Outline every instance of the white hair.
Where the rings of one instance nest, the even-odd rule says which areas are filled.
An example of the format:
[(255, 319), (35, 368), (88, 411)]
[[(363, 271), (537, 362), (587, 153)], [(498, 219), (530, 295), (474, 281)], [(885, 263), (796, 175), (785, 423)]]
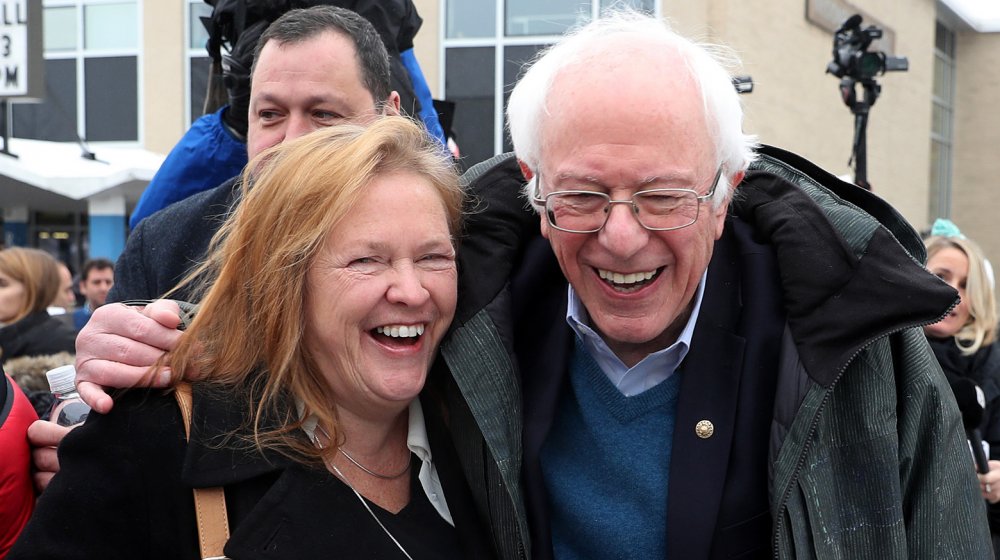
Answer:
[[(630, 10), (615, 10), (604, 14), (600, 18), (569, 32), (557, 43), (539, 54), (512, 91), (507, 108), (508, 125), (516, 155), (537, 175), (540, 158), (541, 118), (549, 112), (546, 103), (553, 80), (566, 67), (583, 62), (590, 56), (600, 56), (604, 43), (627, 34), (636, 36), (634, 43), (665, 45), (686, 64), (691, 77), (700, 89), (708, 131), (716, 150), (716, 157), (723, 170), (712, 204), (717, 206), (729, 198), (731, 178), (744, 171), (755, 158), (756, 137), (742, 133), (743, 111), (728, 68), (739, 67), (739, 58), (731, 49), (718, 45), (696, 43), (675, 33), (666, 21)], [(535, 180), (526, 185), (528, 197), (533, 193)], [(637, 72), (647, 72), (647, 68), (635, 66)]]

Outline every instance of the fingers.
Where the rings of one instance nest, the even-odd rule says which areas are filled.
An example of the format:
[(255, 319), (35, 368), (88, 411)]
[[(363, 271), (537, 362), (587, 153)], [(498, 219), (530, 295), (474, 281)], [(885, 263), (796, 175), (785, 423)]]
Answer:
[(28, 440), (33, 448), (54, 447), (58, 445), (65, 436), (72, 428), (61, 426), (53, 422), (38, 420), (30, 425), (27, 431)]
[(181, 334), (176, 328), (179, 323), (178, 308), (175, 302), (159, 300), (141, 310), (123, 305), (106, 305), (97, 309), (80, 333), (77, 340), (77, 353), (97, 358), (117, 361), (131, 365), (149, 365), (164, 351), (174, 349)]
[(38, 420), (30, 425), (27, 432), (28, 439), (32, 446), (32, 461), (36, 472), (32, 475), (38, 493), (44, 491), (53, 476), (59, 469), (58, 457), (56, 448), (59, 443), (72, 428), (60, 426), (52, 422)]
[(98, 308), (78, 336), (76, 364), (78, 384), (82, 398), (95, 410), (104, 413), (111, 409), (111, 399), (101, 387), (164, 386), (169, 385), (169, 371), (161, 371), (154, 375), (149, 375), (149, 370), (165, 352), (175, 347), (182, 333), (175, 329), (180, 320), (176, 303), (159, 299), (141, 310), (122, 305), (108, 305)]
[(142, 314), (156, 321), (163, 326), (174, 331), (178, 327), (181, 321), (180, 316), (180, 309), (176, 302), (169, 300), (156, 300), (151, 303), (142, 310)]
[(996, 503), (1000, 502), (1000, 461), (994, 460), (988, 461), (989, 469), (987, 473), (977, 475), (980, 483), (980, 488), (983, 498), (992, 503)]
[(47, 487), (54, 475), (54, 473), (48, 472), (36, 472), (32, 474), (36, 490), (39, 494), (43, 492)]

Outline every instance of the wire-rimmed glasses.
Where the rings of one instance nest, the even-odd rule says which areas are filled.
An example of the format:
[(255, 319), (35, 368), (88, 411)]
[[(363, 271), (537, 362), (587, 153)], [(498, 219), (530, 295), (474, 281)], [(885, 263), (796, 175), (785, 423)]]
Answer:
[[(639, 191), (626, 200), (614, 200), (606, 193), (583, 190), (566, 190), (552, 192), (542, 197), (534, 196), (533, 202), (544, 208), (549, 225), (558, 230), (571, 233), (594, 233), (603, 229), (609, 217), (612, 204), (629, 204), (637, 220), (645, 229), (653, 231), (670, 231), (688, 227), (697, 221), (701, 204), (713, 196), (722, 173), (720, 165), (709, 190), (705, 195), (700, 195), (693, 189), (664, 188)], [(535, 188), (541, 180), (540, 174)]]

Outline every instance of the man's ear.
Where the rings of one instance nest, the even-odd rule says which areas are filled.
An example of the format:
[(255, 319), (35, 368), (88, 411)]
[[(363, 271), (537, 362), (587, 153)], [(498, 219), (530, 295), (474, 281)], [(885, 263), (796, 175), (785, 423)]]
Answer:
[(740, 171), (733, 176), (730, 183), (731, 189), (731, 193), (736, 189), (745, 177), (745, 171)]
[(534, 173), (531, 170), (526, 163), (519, 159), (518, 160), (518, 164), (526, 181), (530, 181), (534, 177)]
[(400, 115), (401, 101), (399, 94), (395, 91), (392, 91), (386, 101), (384, 110), (386, 115), (396, 116)]

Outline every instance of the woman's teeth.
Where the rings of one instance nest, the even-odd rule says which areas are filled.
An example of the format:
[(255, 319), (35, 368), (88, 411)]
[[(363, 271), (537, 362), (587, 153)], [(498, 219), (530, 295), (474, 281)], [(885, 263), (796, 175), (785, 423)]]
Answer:
[(404, 325), (389, 325), (377, 327), (376, 332), (383, 335), (396, 338), (407, 337), (405, 338), (421, 336), (424, 332), (425, 326), (424, 324), (410, 326)]

